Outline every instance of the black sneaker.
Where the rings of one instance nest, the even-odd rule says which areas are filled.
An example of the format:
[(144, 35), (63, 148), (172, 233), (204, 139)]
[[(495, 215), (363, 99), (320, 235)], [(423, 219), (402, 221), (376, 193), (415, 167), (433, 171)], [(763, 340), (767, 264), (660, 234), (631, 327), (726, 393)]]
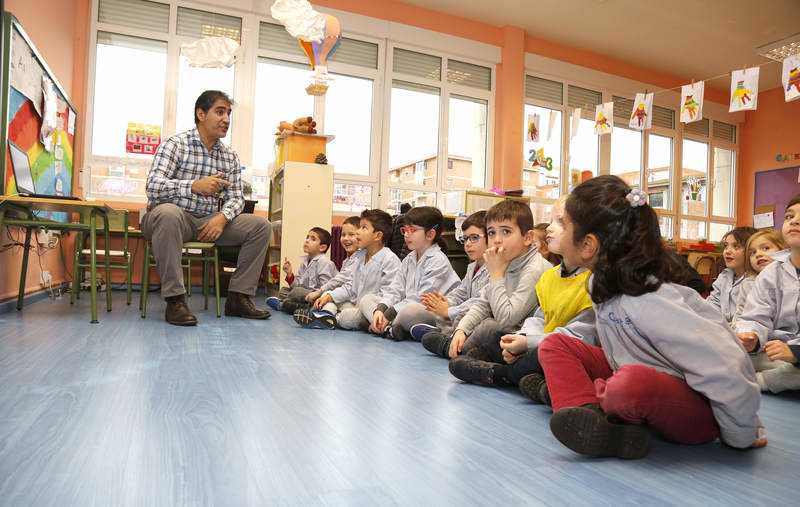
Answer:
[(521, 393), (536, 403), (540, 404), (544, 404), (548, 406), (552, 406), (548, 388), (544, 375), (540, 373), (535, 373), (524, 376), (520, 381), (519, 386)]
[(489, 354), (484, 348), (480, 347), (475, 347), (464, 353), (464, 356), (474, 359), (482, 361), (491, 362)]
[(460, 356), (450, 360), (449, 365), (449, 369), (452, 375), (465, 382), (486, 385), (494, 385), (495, 363), (474, 359), (467, 356)]
[(424, 348), (430, 352), (443, 358), (449, 358), (449, 351), (452, 338), (440, 332), (429, 332), (422, 337), (422, 344)]
[(295, 321), (304, 328), (319, 329), (328, 329), (332, 330), (336, 328), (336, 321), (334, 316), (325, 311), (316, 311), (308, 309), (299, 309), (294, 312), (293, 317)]
[(580, 454), (590, 457), (617, 457), (625, 459), (639, 459), (644, 457), (649, 453), (651, 436), (649, 430), (641, 425), (612, 422), (597, 404), (591, 404), (578, 407), (568, 407), (560, 409), (550, 419), (550, 429), (554, 436), (563, 444), (570, 449)]

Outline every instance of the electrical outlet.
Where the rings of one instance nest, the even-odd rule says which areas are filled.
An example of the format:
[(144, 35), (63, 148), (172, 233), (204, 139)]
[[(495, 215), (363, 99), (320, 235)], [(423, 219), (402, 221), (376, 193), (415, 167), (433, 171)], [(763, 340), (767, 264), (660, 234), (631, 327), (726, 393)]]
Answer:
[(48, 286), (51, 284), (52, 280), (51, 273), (47, 270), (43, 270), (40, 274), (40, 281), (41, 285)]
[(49, 243), (49, 232), (43, 229), (41, 229), (37, 231), (37, 241), (39, 244), (46, 245)]

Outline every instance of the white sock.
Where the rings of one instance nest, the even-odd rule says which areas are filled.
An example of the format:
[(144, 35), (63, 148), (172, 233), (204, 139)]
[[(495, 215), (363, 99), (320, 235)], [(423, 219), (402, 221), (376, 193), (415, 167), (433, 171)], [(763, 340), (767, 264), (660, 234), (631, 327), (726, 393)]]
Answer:
[(766, 392), (770, 390), (769, 389), (766, 384), (764, 378), (763, 373), (761, 372), (756, 372), (756, 378), (759, 386), (762, 392)]

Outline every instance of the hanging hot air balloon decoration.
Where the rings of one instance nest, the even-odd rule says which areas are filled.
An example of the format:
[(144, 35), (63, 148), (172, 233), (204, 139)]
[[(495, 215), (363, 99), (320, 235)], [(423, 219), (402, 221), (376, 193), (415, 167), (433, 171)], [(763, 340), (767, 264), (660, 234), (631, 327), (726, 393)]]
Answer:
[(340, 45), (341, 39), (341, 29), (340, 24), (337, 18), (329, 14), (325, 14), (324, 36), (320, 42), (311, 42), (298, 38), (299, 43), (307, 56), (311, 64), (312, 70), (316, 70), (314, 77), (315, 82), (305, 89), (309, 95), (324, 95), (328, 88), (327, 82), (332, 79), (328, 76), (327, 67), (327, 61), (333, 55)]

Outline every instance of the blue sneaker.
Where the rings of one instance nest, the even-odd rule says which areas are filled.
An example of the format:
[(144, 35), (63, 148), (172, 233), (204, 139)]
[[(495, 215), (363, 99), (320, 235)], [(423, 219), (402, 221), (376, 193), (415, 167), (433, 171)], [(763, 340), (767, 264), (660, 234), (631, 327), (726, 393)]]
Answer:
[(336, 320), (333, 315), (326, 311), (318, 311), (311, 309), (299, 309), (294, 312), (293, 317), (295, 321), (304, 328), (315, 329), (327, 329), (332, 330), (336, 328)]
[(274, 309), (279, 311), (281, 308), (281, 301), (276, 297), (268, 297), (266, 300), (266, 305)]
[(420, 342), (425, 334), (431, 332), (435, 332), (440, 333), (441, 329), (435, 326), (430, 325), (423, 323), (419, 323), (411, 327), (410, 332), (411, 335), (414, 340)]

